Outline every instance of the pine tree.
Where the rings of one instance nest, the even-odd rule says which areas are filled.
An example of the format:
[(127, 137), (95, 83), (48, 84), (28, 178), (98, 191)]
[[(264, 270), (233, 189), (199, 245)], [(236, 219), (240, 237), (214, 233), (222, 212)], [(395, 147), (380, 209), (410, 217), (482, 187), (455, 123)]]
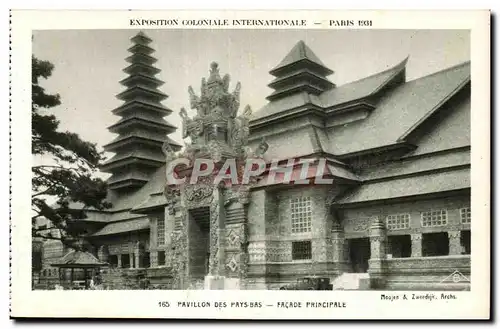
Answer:
[[(104, 201), (107, 193), (106, 182), (94, 176), (99, 164), (104, 159), (102, 152), (98, 152), (96, 145), (87, 141), (82, 140), (77, 134), (66, 131), (59, 131), (59, 122), (55, 116), (50, 113), (50, 109), (61, 104), (60, 96), (56, 94), (47, 94), (45, 90), (39, 83), (41, 78), (48, 79), (51, 75), (54, 67), (52, 63), (32, 57), (32, 153), (49, 160), (49, 164), (33, 165), (32, 170), (32, 233), (32, 237), (40, 237), (48, 239), (60, 239), (66, 246), (78, 249), (81, 244), (75, 242), (80, 240), (84, 233), (80, 231), (73, 225), (69, 225), (69, 221), (85, 217), (84, 211), (89, 208), (101, 210), (111, 207), (109, 203)], [(57, 236), (52, 236), (44, 231), (38, 230), (35, 225), (38, 218), (45, 218), (62, 233)], [(74, 204), (80, 205), (79, 210), (71, 209)]]

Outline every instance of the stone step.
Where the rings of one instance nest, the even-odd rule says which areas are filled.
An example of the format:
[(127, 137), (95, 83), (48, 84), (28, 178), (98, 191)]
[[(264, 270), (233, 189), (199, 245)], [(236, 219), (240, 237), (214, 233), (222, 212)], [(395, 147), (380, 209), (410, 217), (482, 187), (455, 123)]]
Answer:
[(368, 290), (370, 287), (370, 279), (368, 273), (344, 273), (336, 278), (332, 280), (333, 290)]

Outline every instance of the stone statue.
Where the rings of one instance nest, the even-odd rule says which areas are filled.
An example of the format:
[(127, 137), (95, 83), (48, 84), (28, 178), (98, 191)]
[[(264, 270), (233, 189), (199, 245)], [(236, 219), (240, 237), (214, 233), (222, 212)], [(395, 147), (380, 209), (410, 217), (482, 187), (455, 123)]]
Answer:
[(184, 138), (188, 137), (188, 124), (193, 121), (192, 120), (188, 115), (187, 112), (183, 106), (180, 111), (180, 116), (182, 120), (182, 137)]
[(180, 116), (182, 120), (182, 137), (185, 138), (190, 137), (193, 145), (199, 144), (199, 138), (203, 132), (203, 124), (200, 118), (191, 119), (188, 115), (184, 107), (180, 111)]
[(190, 100), (191, 108), (198, 110), (198, 116), (204, 116), (213, 114), (214, 109), (222, 110), (221, 114), (227, 118), (235, 118), (239, 107), (241, 83), (237, 83), (235, 90), (231, 95), (229, 92), (230, 77), (227, 73), (223, 78), (220, 77), (218, 65), (215, 61), (210, 66), (210, 75), (208, 80), (202, 79), (201, 86), (201, 97), (197, 96), (191, 86), (188, 89)]
[(241, 86), (240, 82), (238, 82), (231, 96), (230, 102), (230, 115), (229, 113), (230, 118), (235, 118), (237, 114), (238, 108), (239, 110), (240, 100), (240, 94)]
[(249, 123), (251, 116), (252, 112), (251, 108), (248, 104), (244, 110), (243, 114), (234, 119), (234, 124), (231, 128), (231, 141), (232, 145), (236, 150), (240, 149), (248, 143), (248, 139), (250, 131), (249, 128)]
[(175, 152), (171, 144), (170, 144), (167, 139), (163, 144), (162, 146), (162, 150), (166, 158), (166, 163), (168, 163), (172, 161), (175, 157)]
[(269, 147), (267, 143), (264, 138), (263, 138), (255, 150), (253, 150), (249, 147), (244, 147), (244, 154), (245, 158), (263, 158)]
[[(200, 106), (200, 99), (195, 93), (192, 87), (190, 85), (188, 88), (188, 92), (190, 96), (190, 101), (191, 109), (197, 109), (198, 113), (199, 116), (200, 114), (201, 109)], [(205, 113), (201, 113), (202, 116)]]
[(265, 140), (264, 138), (263, 138), (254, 153), (255, 156), (259, 158), (262, 158), (263, 156), (267, 151), (269, 147), (269, 146)]
[(225, 74), (223, 78), (222, 79), (222, 86), (224, 91), (227, 92), (229, 88), (230, 78), (229, 74)]

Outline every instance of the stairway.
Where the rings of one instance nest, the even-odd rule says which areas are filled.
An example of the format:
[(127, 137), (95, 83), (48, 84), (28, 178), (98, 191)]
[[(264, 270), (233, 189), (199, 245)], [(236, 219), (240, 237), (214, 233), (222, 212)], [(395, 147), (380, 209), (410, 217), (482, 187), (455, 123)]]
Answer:
[(368, 273), (344, 273), (333, 280), (333, 290), (370, 290), (370, 279)]

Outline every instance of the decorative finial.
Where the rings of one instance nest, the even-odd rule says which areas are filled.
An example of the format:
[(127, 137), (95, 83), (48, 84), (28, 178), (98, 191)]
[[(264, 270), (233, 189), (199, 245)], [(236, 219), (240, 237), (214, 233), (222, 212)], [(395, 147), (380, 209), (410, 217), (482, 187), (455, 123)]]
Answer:
[(246, 105), (244, 109), (243, 116), (248, 117), (250, 117), (252, 114), (252, 110), (250, 106), (251, 105)]
[(216, 62), (212, 62), (210, 65), (210, 76), (208, 80), (208, 84), (219, 81), (221, 80), (219, 73), (218, 63)]

